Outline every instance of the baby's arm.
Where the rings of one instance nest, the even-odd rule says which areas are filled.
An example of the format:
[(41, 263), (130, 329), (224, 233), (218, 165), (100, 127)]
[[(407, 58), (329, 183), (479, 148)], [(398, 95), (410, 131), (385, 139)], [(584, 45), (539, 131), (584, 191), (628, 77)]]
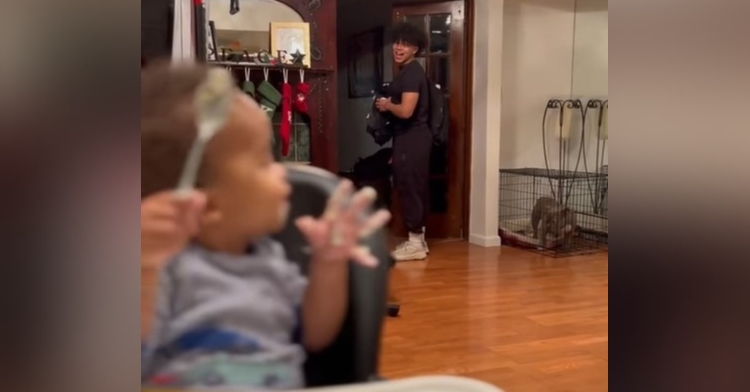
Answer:
[[(166, 191), (146, 197), (141, 202), (141, 286), (148, 290), (156, 287), (158, 272), (167, 261), (184, 248), (192, 237), (198, 233), (198, 221), (206, 203), (205, 195), (199, 192), (194, 192), (187, 198), (180, 198), (170, 191)], [(141, 300), (141, 335), (143, 341), (151, 329), (151, 306), (153, 299), (148, 295), (143, 295), (142, 289)]]
[(303, 342), (306, 348), (311, 351), (321, 350), (328, 346), (336, 336), (344, 320), (349, 299), (348, 294), (349, 283), (348, 278), (350, 260), (363, 266), (374, 267), (378, 262), (367, 247), (359, 247), (359, 240), (368, 236), (385, 225), (390, 218), (390, 214), (384, 209), (370, 216), (367, 212), (377, 195), (373, 188), (365, 188), (353, 195), (353, 184), (347, 180), (343, 180), (329, 200), (326, 210), (320, 218), (304, 217), (297, 219), (296, 223), (298, 228), (306, 238), (312, 249), (313, 256), (310, 268), (309, 285), (305, 297), (302, 311), (303, 327)]
[(337, 335), (345, 318), (348, 304), (349, 267), (347, 263), (328, 263), (312, 260), (309, 273), (309, 284), (305, 293), (302, 312), (303, 324), (303, 344), (308, 351), (319, 351), (327, 347)]

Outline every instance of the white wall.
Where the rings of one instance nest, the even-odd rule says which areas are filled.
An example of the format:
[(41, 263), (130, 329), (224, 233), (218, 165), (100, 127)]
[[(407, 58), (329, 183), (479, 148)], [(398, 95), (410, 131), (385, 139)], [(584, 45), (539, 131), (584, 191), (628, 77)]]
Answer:
[[(573, 67), (574, 26), (575, 16), (575, 0), (505, 0), (504, 24), (502, 88), (502, 115), (500, 161), (500, 168), (544, 167), (544, 158), (542, 150), (542, 123), (546, 102), (552, 98), (566, 99), (570, 96)], [(557, 162), (557, 151), (549, 151), (555, 154), (552, 158)]]
[[(577, 0), (576, 7), (576, 17), (573, 80), (571, 90), (574, 97), (581, 98), (585, 103), (590, 99), (600, 99), (604, 101), (608, 99), (608, 0)], [(598, 113), (594, 116), (590, 116), (586, 124), (586, 133), (585, 148), (589, 171), (594, 171), (596, 167), (601, 165), (601, 157), (597, 166), (596, 161), (597, 153)], [(608, 148), (604, 148), (603, 163), (608, 165)]]
[[(373, 140), (365, 131), (365, 119), (371, 104), (371, 98), (348, 98), (348, 68), (346, 51), (348, 38), (353, 35), (364, 32), (377, 27), (384, 27), (386, 32), (391, 23), (392, 0), (340, 0), (337, 4), (337, 41), (339, 58), (338, 67), (338, 161), (340, 170), (349, 170), (358, 159), (372, 154), (381, 148)], [(384, 80), (390, 80), (392, 76), (391, 66), (392, 55), (387, 34), (384, 38), (383, 58), (384, 70)]]
[[(584, 106), (590, 98), (606, 99), (608, 91), (608, 13), (607, 0), (506, 0), (504, 8), (504, 24), (502, 90), (502, 141), (500, 151), (501, 168), (544, 167), (545, 163), (542, 147), (542, 125), (546, 102), (551, 98), (566, 99), (573, 97), (582, 99)], [(549, 116), (547, 126), (547, 149), (552, 168), (558, 168), (559, 149), (557, 140), (553, 138), (555, 117)], [(578, 156), (580, 138), (573, 136), (568, 147), (568, 168), (574, 169)], [(586, 162), (594, 163), (596, 154), (596, 143), (587, 137), (586, 150)], [(581, 160), (579, 170), (583, 170), (583, 160)], [(593, 136), (592, 130), (587, 129), (588, 135)], [(580, 121), (575, 121), (574, 126), (580, 126)], [(589, 171), (595, 168), (589, 164)]]
[(592, 97), (605, 99), (608, 95), (608, 0), (576, 0), (575, 39), (572, 94), (578, 97), (582, 96), (588, 98)]

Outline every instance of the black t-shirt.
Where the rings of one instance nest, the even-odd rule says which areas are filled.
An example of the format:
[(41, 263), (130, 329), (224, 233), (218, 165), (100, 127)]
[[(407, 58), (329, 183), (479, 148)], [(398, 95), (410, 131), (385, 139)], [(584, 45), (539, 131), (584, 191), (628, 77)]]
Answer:
[(397, 104), (401, 104), (402, 94), (411, 92), (420, 94), (417, 105), (411, 117), (407, 119), (403, 119), (393, 116), (394, 132), (401, 133), (420, 126), (427, 126), (429, 118), (429, 102), (428, 97), (429, 91), (425, 71), (415, 59), (402, 68), (395, 76), (389, 87), (389, 94), (393, 103)]

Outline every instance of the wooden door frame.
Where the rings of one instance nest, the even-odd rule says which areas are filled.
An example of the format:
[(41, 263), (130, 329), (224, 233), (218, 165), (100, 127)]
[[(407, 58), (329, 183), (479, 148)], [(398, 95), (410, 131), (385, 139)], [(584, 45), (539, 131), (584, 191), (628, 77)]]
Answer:
[[(469, 234), (471, 176), (473, 129), (473, 100), (474, 78), (474, 36), (475, 32), (474, 13), (475, 5), (473, 0), (436, 0), (430, 1), (413, 2), (409, 1), (391, 5), (391, 16), (396, 8), (409, 7), (416, 11), (425, 13), (434, 12), (434, 7), (438, 4), (449, 4), (455, 1), (464, 1), (464, 54), (466, 58), (464, 65), (464, 85), (467, 90), (464, 97), (464, 133), (458, 142), (463, 144), (459, 149), (463, 154), (463, 169), (461, 174), (463, 178), (463, 185), (460, 196), (462, 213), (461, 232), (461, 239), (467, 241)], [(448, 6), (444, 12), (451, 12)]]

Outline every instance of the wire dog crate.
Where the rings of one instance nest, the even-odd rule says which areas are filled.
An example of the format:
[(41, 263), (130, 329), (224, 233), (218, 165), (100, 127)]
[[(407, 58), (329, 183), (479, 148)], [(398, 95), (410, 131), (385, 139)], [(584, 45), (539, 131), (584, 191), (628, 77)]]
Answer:
[[(606, 166), (594, 173), (554, 170), (539, 168), (507, 169), (500, 170), (500, 184), (499, 233), (504, 242), (510, 245), (521, 247), (552, 257), (560, 257), (594, 253), (608, 248), (608, 171)], [(542, 196), (554, 199), (560, 207), (568, 207), (574, 217), (574, 228), (569, 238), (563, 242), (562, 235), (552, 236), (553, 240), (543, 244), (534, 235), (532, 224), (532, 213), (537, 202)], [(542, 230), (542, 225), (538, 223), (538, 229)]]

